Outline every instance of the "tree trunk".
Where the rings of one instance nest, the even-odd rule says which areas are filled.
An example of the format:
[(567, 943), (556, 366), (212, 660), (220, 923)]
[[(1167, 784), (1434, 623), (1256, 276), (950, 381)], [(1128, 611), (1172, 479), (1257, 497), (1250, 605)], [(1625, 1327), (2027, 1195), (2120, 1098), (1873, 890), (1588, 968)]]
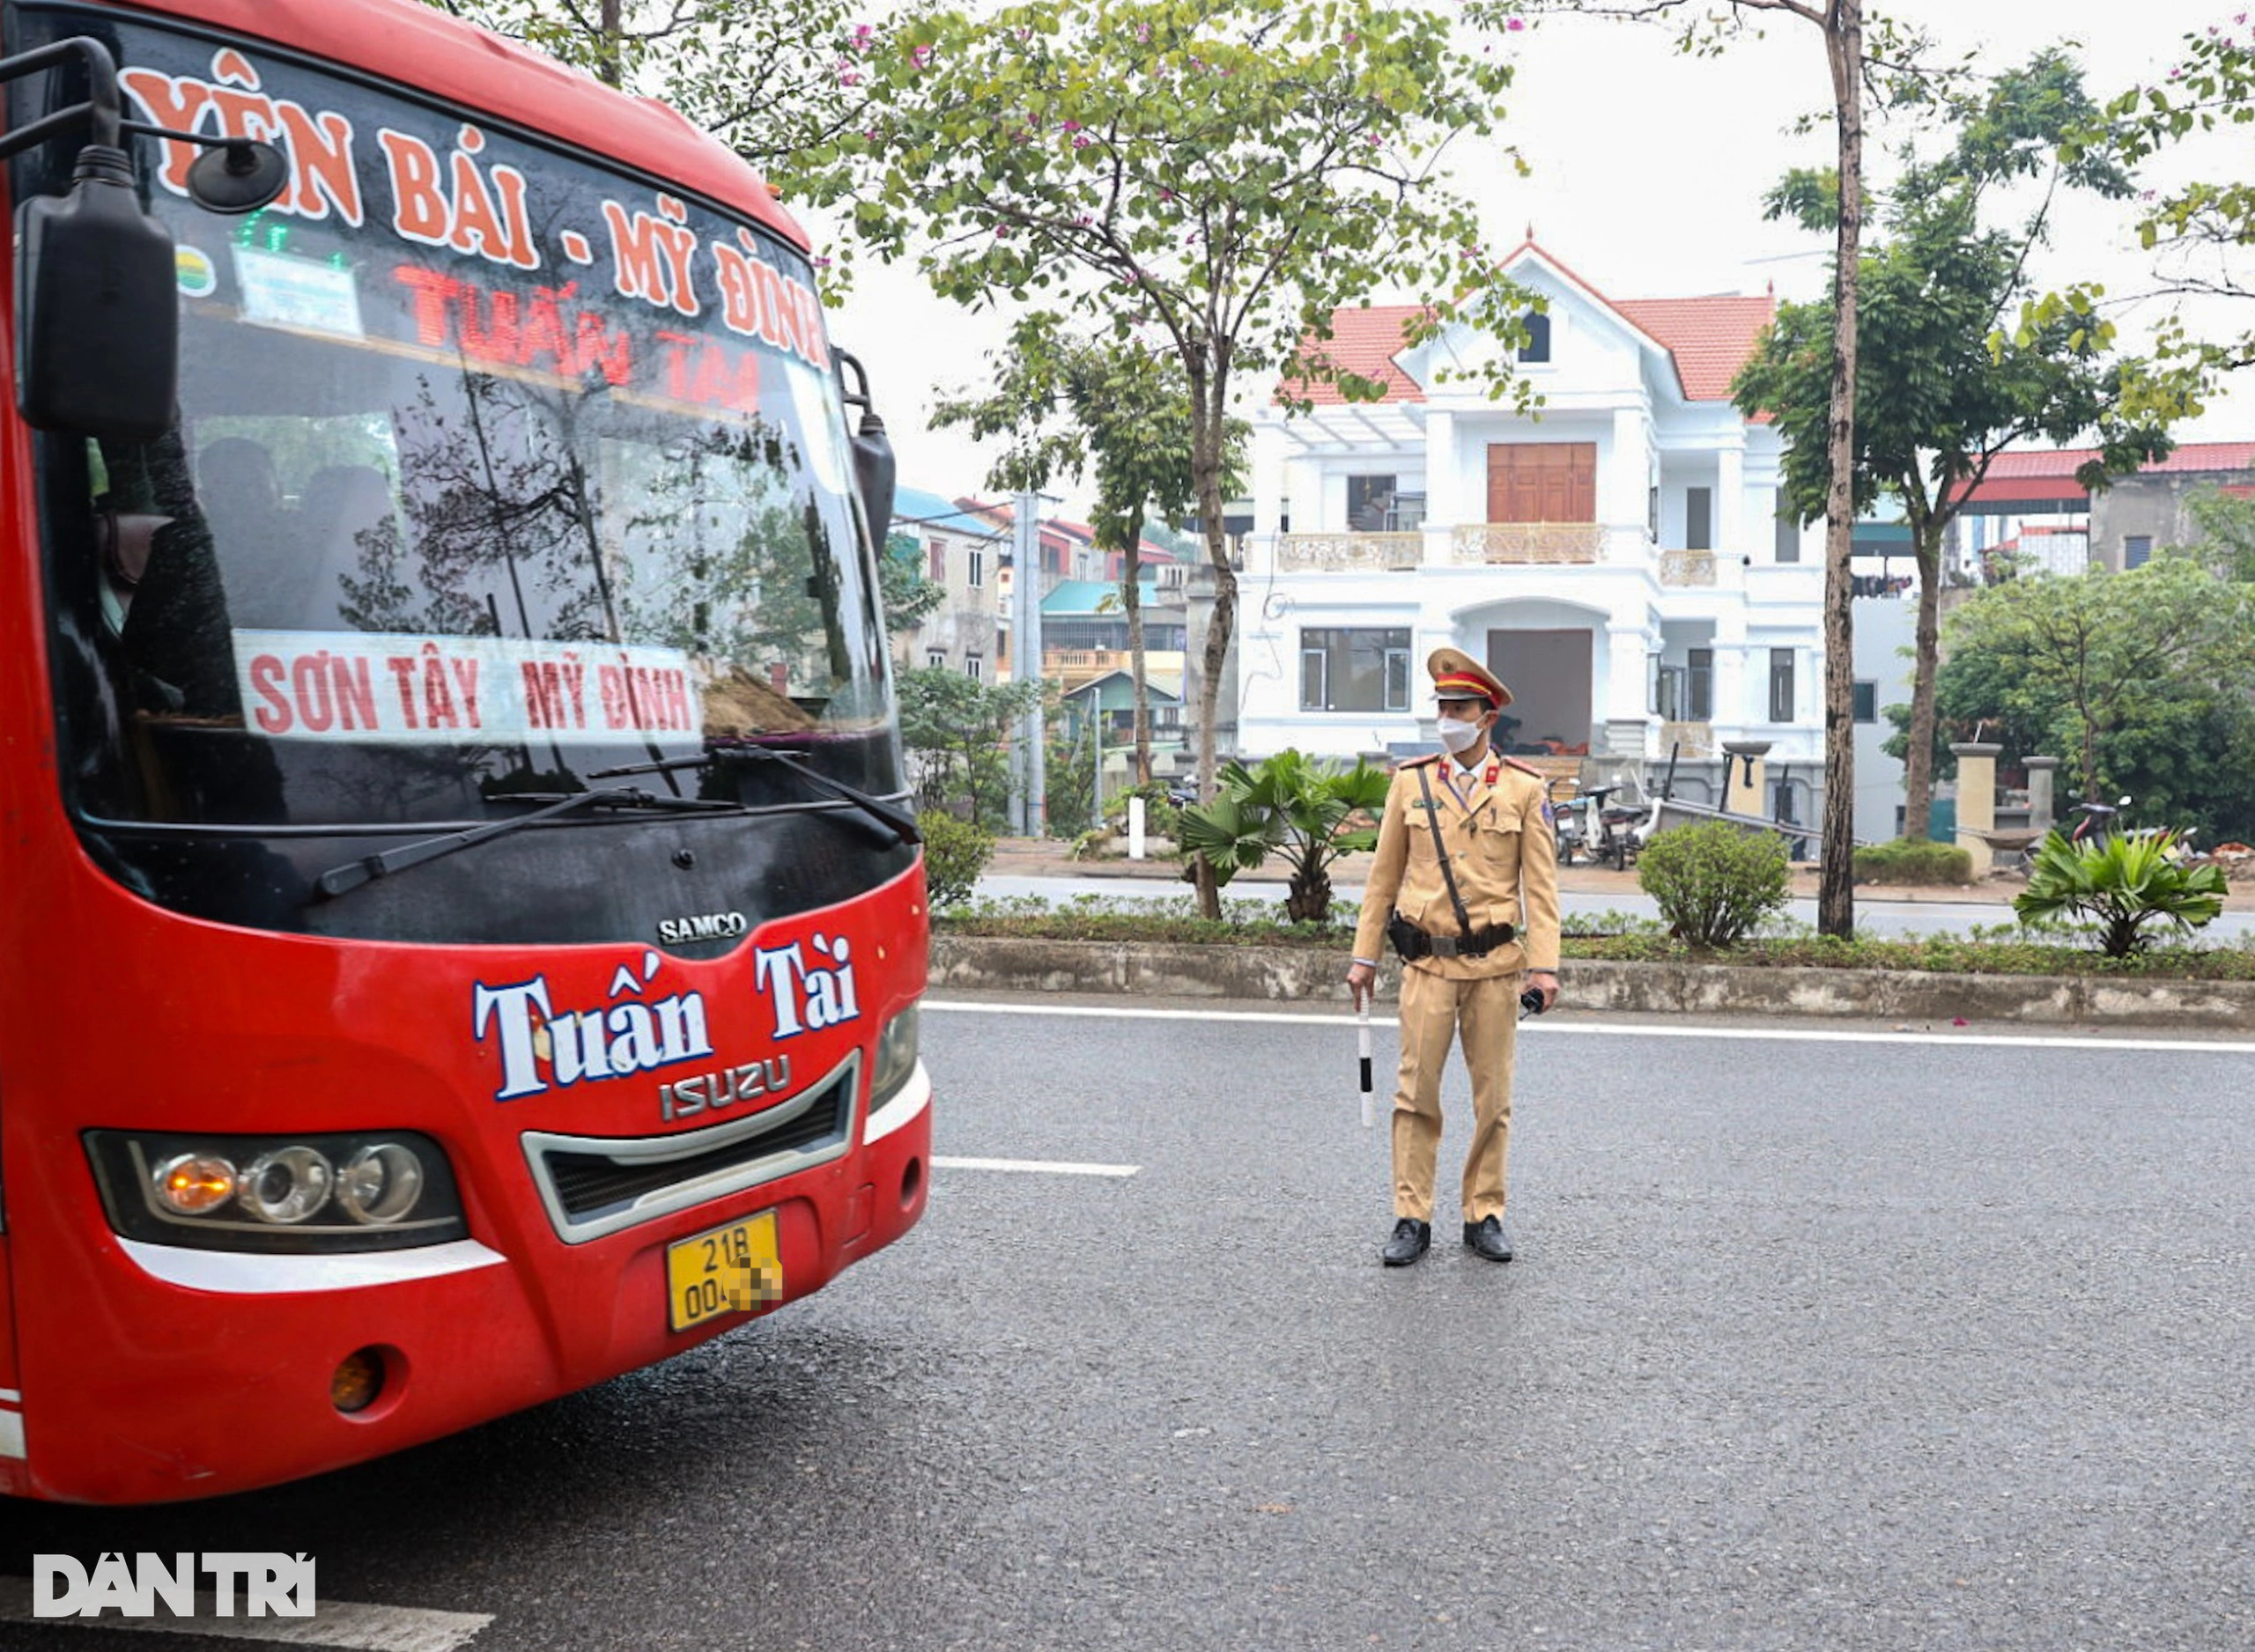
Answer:
[[(1185, 364), (1190, 385), (1192, 413), (1192, 476), (1208, 557), (1215, 575), (1214, 603), (1202, 652), (1200, 688), (1197, 778), (1200, 800), (1212, 800), (1217, 765), (1216, 735), (1223, 672), (1236, 616), (1237, 583), (1228, 557), (1221, 485), (1228, 411), (1225, 377), (1216, 371), (1209, 383), (1209, 362), (1201, 353), (1187, 351)], [(1194, 871), (1201, 916), (1216, 922), (1221, 917), (1218, 890), (1210, 867), (1201, 858), (1194, 861)]]
[(1853, 881), (1854, 743), (1852, 572), (1857, 338), (1857, 290), (1861, 230), (1861, 81), (1863, 33), (1860, 0), (1838, 0), (1825, 36), (1836, 106), (1839, 202), (1836, 269), (1837, 297), (1829, 438), (1830, 476), (1827, 509), (1826, 570), (1822, 627), (1826, 650), (1824, 679), (1825, 797), (1821, 834), (1818, 927), (1823, 934), (1849, 939), (1854, 928)]
[(1930, 829), (1937, 690), (1941, 527), (1929, 523), (1915, 530), (1914, 545), (1920, 585), (1914, 643), (1914, 672), (1905, 767), (1905, 808), (1903, 837), (1916, 841), (1925, 841)]
[(603, 50), (597, 67), (597, 78), (615, 89), (623, 88), (623, 0), (602, 0), (600, 20)]

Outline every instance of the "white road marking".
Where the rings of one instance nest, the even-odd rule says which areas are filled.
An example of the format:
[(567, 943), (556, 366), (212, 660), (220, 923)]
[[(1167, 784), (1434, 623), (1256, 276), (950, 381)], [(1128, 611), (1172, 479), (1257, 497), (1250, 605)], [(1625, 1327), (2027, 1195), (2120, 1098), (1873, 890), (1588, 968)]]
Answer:
[(29, 1578), (0, 1577), (0, 1622), (36, 1622), (39, 1626), (161, 1633), (254, 1641), (270, 1644), (344, 1648), (349, 1652), (455, 1652), (493, 1620), (492, 1614), (464, 1613), (318, 1599), (311, 1619), (219, 1617), (215, 1595), (199, 1591), (192, 1619), (163, 1615), (128, 1619), (109, 1612), (99, 1617), (32, 1618), (33, 1589)]
[(931, 1162), (935, 1168), (996, 1171), (1105, 1176), (1124, 1178), (1139, 1173), (1141, 1166), (1099, 1163), (935, 1155)]
[[(2011, 1049), (2058, 1049), (2245, 1055), (2255, 1054), (2255, 1043), (2177, 1039), (2035, 1035), (1687, 1027), (1636, 1024), (1541, 1021), (1531, 1020), (1521, 1022), (1521, 1034), (1546, 1037), (1578, 1036), (1799, 1043), (1924, 1044)], [(927, 999), (920, 1007), (926, 1012), (1308, 1025), (1348, 1030), (1355, 1025), (1349, 1011), (1320, 1014), (972, 1003)], [(1396, 1018), (1373, 1016), (1372, 1026), (1398, 1027)]]

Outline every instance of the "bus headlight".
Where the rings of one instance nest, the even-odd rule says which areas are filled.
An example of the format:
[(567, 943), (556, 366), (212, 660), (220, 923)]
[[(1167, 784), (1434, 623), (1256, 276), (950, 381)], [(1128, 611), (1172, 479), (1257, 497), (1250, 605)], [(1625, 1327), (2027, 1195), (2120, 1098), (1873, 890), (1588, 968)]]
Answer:
[(277, 1225), (299, 1225), (315, 1214), (328, 1202), (334, 1172), (329, 1162), (315, 1149), (296, 1144), (262, 1154), (242, 1173), (236, 1196), (245, 1210), (260, 1221)]
[(465, 1238), (469, 1231), (450, 1165), (436, 1141), (412, 1132), (326, 1132), (288, 1137), (94, 1130), (85, 1132), (85, 1145), (110, 1225), (123, 1236), (152, 1243), (221, 1250), (274, 1252), (397, 1249)]
[(418, 1202), (425, 1180), (421, 1162), (413, 1151), (397, 1141), (382, 1141), (362, 1149), (346, 1167), (337, 1181), (336, 1200), (353, 1219), (368, 1225), (388, 1226), (404, 1219)]
[(919, 1006), (913, 1002), (887, 1022), (879, 1036), (872, 1080), (871, 1110), (882, 1103), (906, 1084), (916, 1067), (919, 1047)]

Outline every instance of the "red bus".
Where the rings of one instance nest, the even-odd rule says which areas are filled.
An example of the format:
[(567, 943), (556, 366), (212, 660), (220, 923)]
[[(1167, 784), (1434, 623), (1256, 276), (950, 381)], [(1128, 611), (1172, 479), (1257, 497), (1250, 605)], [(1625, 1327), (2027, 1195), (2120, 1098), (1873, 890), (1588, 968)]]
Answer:
[(827, 343), (806, 240), (755, 174), (685, 122), (405, 0), (6, 0), (7, 174), (18, 232), (0, 565), (0, 1492), (103, 1503), (190, 1498), (256, 1487), (397, 1449), (662, 1360), (812, 1290), (907, 1231), (924, 1209), (931, 1092), (916, 1046), (928, 941), (921, 852), (905, 791), (873, 544), (890, 513), (891, 461), (858, 372)]

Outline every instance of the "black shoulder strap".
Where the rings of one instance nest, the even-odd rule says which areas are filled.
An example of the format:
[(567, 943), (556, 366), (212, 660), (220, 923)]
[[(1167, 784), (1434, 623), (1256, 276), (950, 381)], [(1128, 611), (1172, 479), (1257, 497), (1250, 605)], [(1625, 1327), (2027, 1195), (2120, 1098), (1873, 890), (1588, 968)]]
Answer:
[(1421, 766), (1417, 771), (1424, 804), (1424, 812), (1432, 837), (1442, 874), (1461, 934), (1468, 940), (1472, 934), (1472, 926), (1468, 911), (1460, 896), (1438, 821), (1438, 811), (1431, 788), (1426, 769)]

